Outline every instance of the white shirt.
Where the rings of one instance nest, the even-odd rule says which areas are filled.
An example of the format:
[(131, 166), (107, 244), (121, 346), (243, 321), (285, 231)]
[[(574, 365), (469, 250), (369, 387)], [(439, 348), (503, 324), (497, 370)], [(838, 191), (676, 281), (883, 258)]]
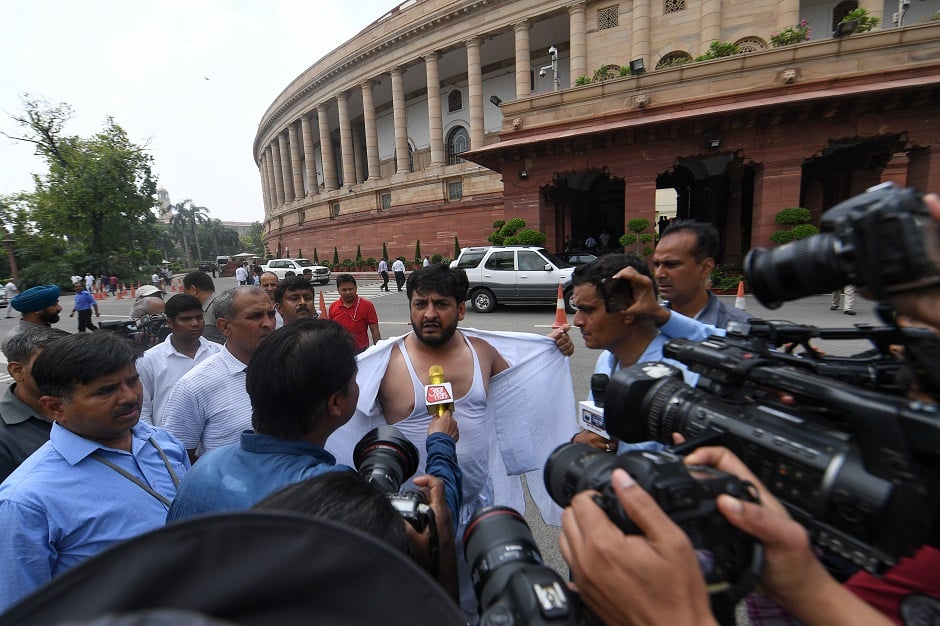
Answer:
[(405, 264), (399, 259), (397, 259), (393, 262), (392, 269), (395, 272), (405, 272)]
[(4, 287), (7, 299), (9, 300), (16, 296), (18, 291), (16, 285), (10, 280)]
[(247, 270), (243, 267), (238, 267), (235, 272), (237, 280), (240, 282), (244, 282), (248, 279), (248, 274)]
[(141, 421), (160, 427), (164, 420), (164, 411), (171, 390), (175, 383), (199, 363), (221, 350), (222, 346), (200, 337), (200, 344), (195, 356), (191, 358), (179, 352), (172, 344), (170, 335), (161, 343), (147, 350), (137, 362), (137, 369), (143, 385), (143, 404), (140, 417)]
[(152, 273), (151, 279), (153, 283), (158, 283), (160, 282), (160, 278), (159, 274), (155, 273), (153, 275)]
[(164, 428), (179, 438), (188, 450), (195, 449), (200, 456), (218, 447), (239, 442), (241, 433), (251, 428), (251, 404), (246, 388), (246, 366), (223, 345), (223, 349), (198, 364), (172, 387), (164, 411)]
[(90, 292), (92, 291), (94, 284), (94, 276), (89, 273), (90, 274), (86, 274), (85, 278), (86, 290)]

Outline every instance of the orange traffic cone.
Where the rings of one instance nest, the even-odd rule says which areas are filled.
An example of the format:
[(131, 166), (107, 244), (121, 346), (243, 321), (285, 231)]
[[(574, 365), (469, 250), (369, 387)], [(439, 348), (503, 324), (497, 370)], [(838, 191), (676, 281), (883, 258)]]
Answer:
[(133, 283), (131, 283), (131, 287), (130, 296), (132, 298), (136, 298), (136, 289)]
[(329, 319), (329, 312), (327, 308), (326, 308), (324, 295), (322, 289), (319, 293), (320, 318), (321, 319)]
[(119, 288), (117, 288), (116, 291), (116, 295), (117, 299), (123, 299), (123, 291)]
[(552, 324), (552, 328), (559, 328), (568, 324), (565, 306), (563, 289), (561, 283), (559, 283), (558, 288), (557, 296), (556, 315), (554, 323)]
[(734, 307), (741, 310), (746, 310), (746, 306), (744, 286), (743, 281), (739, 281), (739, 283), (735, 300)]

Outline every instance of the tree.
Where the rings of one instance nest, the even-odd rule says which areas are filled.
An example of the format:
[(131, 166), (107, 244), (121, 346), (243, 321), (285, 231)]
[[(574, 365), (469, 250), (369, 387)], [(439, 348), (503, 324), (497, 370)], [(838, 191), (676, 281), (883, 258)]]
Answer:
[(12, 117), (24, 131), (22, 135), (4, 135), (34, 145), (37, 154), (45, 160), (48, 172), (34, 177), (36, 188), (29, 202), (31, 220), (47, 233), (66, 233), (70, 250), (105, 259), (149, 247), (154, 239), (156, 218), (152, 211), (155, 204), (156, 182), (151, 170), (152, 158), (143, 147), (132, 142), (122, 127), (109, 116), (102, 130), (89, 138), (64, 135), (64, 127), (71, 117), (71, 108), (65, 103), (53, 104), (27, 96), (23, 98), (24, 114)]
[(197, 258), (202, 259), (201, 250), (197, 234), (197, 226), (208, 222), (208, 209), (195, 205), (191, 199), (187, 199), (172, 206), (170, 224), (177, 236), (181, 238), (187, 262), (192, 265), (194, 260), (192, 256), (193, 246), (194, 244)]
[[(625, 234), (619, 240), (620, 245), (626, 247), (637, 243), (650, 244), (655, 240), (655, 235), (643, 232), (650, 226), (650, 222), (644, 218), (633, 218), (627, 223), (627, 227), (631, 232)], [(653, 253), (653, 249), (647, 244), (640, 252), (635, 245), (634, 252), (645, 257)]]
[(260, 256), (264, 256), (264, 247), (262, 238), (263, 228), (261, 222), (256, 221), (251, 224), (248, 232), (240, 237), (241, 248), (245, 251)]
[(206, 258), (222, 255), (231, 255), (236, 254), (242, 251), (242, 241), (237, 232), (233, 229), (224, 226), (220, 220), (216, 219), (210, 219), (198, 229), (201, 236), (201, 240), (205, 242), (207, 247)]

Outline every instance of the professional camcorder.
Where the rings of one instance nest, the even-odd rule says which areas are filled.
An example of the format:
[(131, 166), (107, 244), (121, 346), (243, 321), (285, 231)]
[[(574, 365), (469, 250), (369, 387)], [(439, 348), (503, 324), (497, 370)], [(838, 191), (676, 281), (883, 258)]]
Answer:
[(390, 502), (403, 518), (411, 524), (419, 533), (430, 527), (436, 547), (436, 529), (434, 514), (423, 493), (417, 490), (401, 490), (402, 484), (416, 472), (419, 461), (419, 454), (414, 445), (394, 426), (379, 426), (366, 434), (357, 444), (354, 450), (353, 459), (360, 476), (366, 481), (387, 495)]
[(481, 509), (469, 521), (463, 537), (465, 558), (470, 567), (474, 590), (480, 604), (481, 626), (497, 626), (559, 624), (592, 624), (597, 622), (581, 603), (577, 595), (569, 590), (559, 574), (543, 564), (541, 553), (524, 518), (513, 509), (501, 506), (492, 506)]
[(655, 500), (663, 510), (689, 537), (698, 554), (701, 570), (712, 597), (713, 609), (717, 616), (723, 613), (733, 622), (733, 605), (751, 590), (762, 563), (763, 548), (753, 538), (729, 524), (716, 508), (716, 498), (723, 493), (749, 501), (759, 500), (753, 486), (730, 474), (706, 466), (686, 466), (680, 457), (669, 452), (635, 451), (620, 455), (611, 455), (579, 442), (559, 446), (550, 456), (544, 468), (544, 478), (546, 489), (557, 504), (565, 508), (577, 493), (587, 490), (596, 490), (595, 502), (604, 510), (610, 520), (628, 535), (641, 532), (622, 508), (611, 485), (611, 471), (621, 467)]
[(99, 323), (100, 329), (117, 334), (130, 340), (137, 345), (144, 347), (150, 347), (164, 338), (163, 332), (166, 328), (166, 315), (161, 313), (152, 315), (146, 314), (136, 319), (112, 321), (103, 321)]

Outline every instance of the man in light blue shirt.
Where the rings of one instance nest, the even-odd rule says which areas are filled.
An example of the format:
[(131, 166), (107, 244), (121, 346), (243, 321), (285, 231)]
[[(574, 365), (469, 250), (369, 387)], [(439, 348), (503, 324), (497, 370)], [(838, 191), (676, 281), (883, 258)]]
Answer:
[(180, 478), (189, 470), (189, 461), (182, 443), (164, 431), (138, 423), (142, 394), (133, 347), (123, 339), (107, 333), (70, 335), (46, 347), (33, 364), (32, 375), (42, 395), (40, 401), (47, 415), (56, 420), (47, 441), (0, 485), (0, 612), (55, 576), (116, 543), (162, 526)]

